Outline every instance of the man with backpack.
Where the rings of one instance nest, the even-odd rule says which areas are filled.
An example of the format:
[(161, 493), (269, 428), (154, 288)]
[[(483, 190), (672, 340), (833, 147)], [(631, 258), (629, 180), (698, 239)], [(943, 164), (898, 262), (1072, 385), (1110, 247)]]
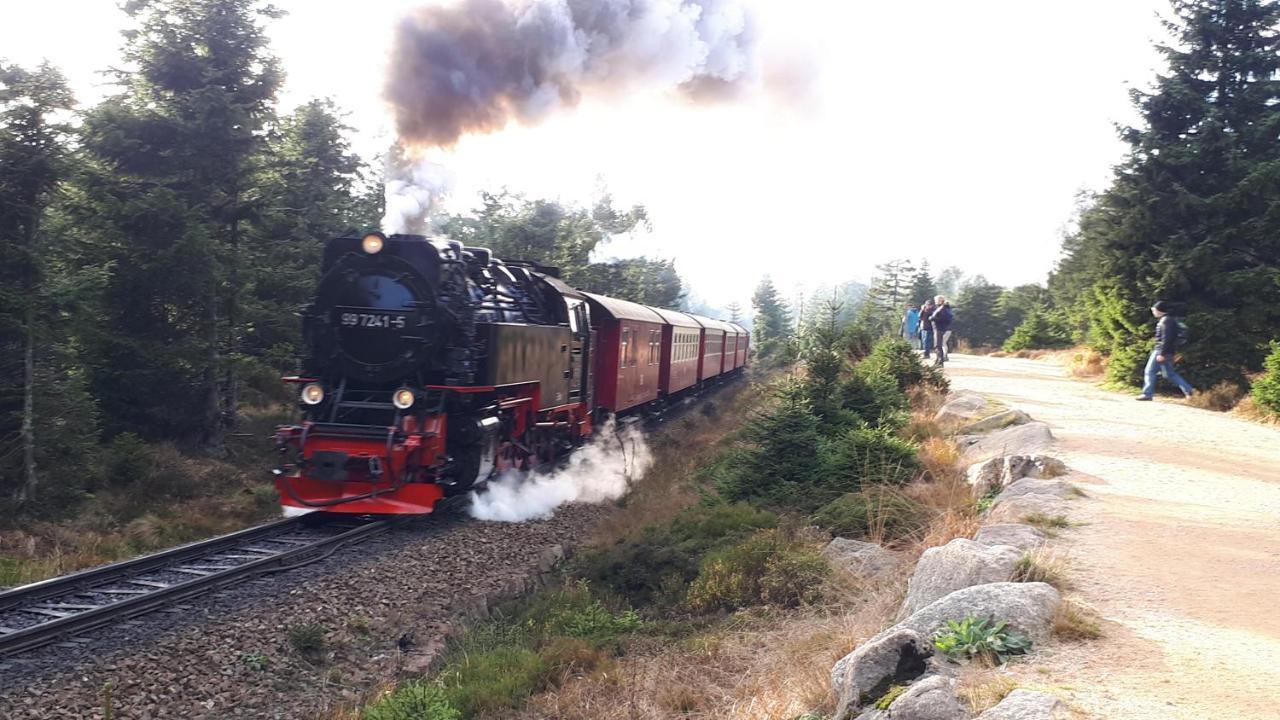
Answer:
[(1190, 398), (1194, 392), (1193, 387), (1175, 371), (1173, 362), (1175, 354), (1183, 343), (1187, 334), (1185, 326), (1170, 314), (1170, 304), (1162, 300), (1154, 303), (1151, 309), (1152, 313), (1157, 319), (1155, 338), (1156, 342), (1145, 369), (1145, 382), (1142, 392), (1136, 399), (1140, 401), (1151, 401), (1155, 393), (1158, 373), (1163, 373), (1168, 380), (1178, 386), (1185, 398)]
[(948, 343), (950, 339), (950, 330), (954, 316), (950, 305), (945, 296), (939, 295), (935, 299), (936, 306), (930, 317), (933, 328), (935, 346), (937, 351), (935, 365), (941, 366), (948, 358)]

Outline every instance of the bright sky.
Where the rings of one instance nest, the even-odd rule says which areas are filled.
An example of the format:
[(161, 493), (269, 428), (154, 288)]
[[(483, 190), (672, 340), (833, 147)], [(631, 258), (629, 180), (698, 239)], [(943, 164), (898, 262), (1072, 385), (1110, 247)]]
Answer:
[[(654, 93), (606, 102), (588, 101), (537, 126), (464, 139), (447, 161), (456, 178), (452, 206), (468, 206), (480, 189), (506, 187), (536, 196), (583, 202), (603, 177), (619, 202), (647, 204), (655, 230), (617, 243), (616, 253), (673, 257), (696, 295), (718, 305), (747, 300), (760, 275), (770, 272), (784, 292), (870, 277), (876, 263), (903, 256), (936, 269), (951, 265), (1006, 285), (1042, 281), (1058, 255), (1061, 228), (1070, 219), (1077, 190), (1102, 187), (1124, 150), (1113, 125), (1132, 120), (1127, 90), (1146, 87), (1161, 63), (1150, 42), (1164, 38), (1155, 13), (1167, 10), (1166, 0), (1011, 0), (887, 2), (811, 0), (745, 0), (759, 20), (765, 68), (812, 67), (810, 98), (793, 102), (765, 94), (731, 105), (697, 108)], [(391, 26), (401, 14), (425, 0), (276, 0), (289, 15), (271, 25), (272, 44), (288, 75), (281, 107), (288, 109), (314, 96), (332, 96), (358, 130), (357, 149), (371, 157), (395, 137), (380, 95)], [(66, 72), (84, 105), (108, 92), (97, 72), (118, 62), (123, 16), (111, 0), (0, 0), (0, 18), (5, 28), (0, 57), (29, 64), (46, 57)]]

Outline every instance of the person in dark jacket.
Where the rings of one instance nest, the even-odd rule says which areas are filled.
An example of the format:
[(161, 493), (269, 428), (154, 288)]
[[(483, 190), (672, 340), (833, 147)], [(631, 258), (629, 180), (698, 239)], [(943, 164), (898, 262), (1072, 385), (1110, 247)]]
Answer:
[(1140, 401), (1152, 401), (1156, 389), (1158, 373), (1163, 373), (1168, 380), (1178, 386), (1185, 398), (1190, 398), (1194, 391), (1193, 387), (1177, 373), (1173, 365), (1174, 355), (1179, 350), (1180, 330), (1177, 320), (1170, 314), (1169, 304), (1164, 301), (1157, 301), (1150, 310), (1157, 319), (1155, 335), (1156, 341), (1145, 369), (1145, 382), (1142, 392), (1136, 399)]
[(930, 357), (933, 349), (934, 335), (931, 317), (936, 307), (932, 299), (926, 299), (923, 304), (920, 310), (920, 323), (921, 345), (923, 356), (926, 359)]
[(935, 299), (936, 307), (931, 315), (936, 349), (936, 355), (935, 364), (942, 365), (947, 359), (947, 346), (950, 336), (950, 330), (954, 316), (950, 304), (944, 296), (938, 295)]

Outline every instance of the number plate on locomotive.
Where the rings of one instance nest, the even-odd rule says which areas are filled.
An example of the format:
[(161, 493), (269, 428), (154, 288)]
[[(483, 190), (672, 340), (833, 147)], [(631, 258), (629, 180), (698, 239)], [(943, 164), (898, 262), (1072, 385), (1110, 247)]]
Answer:
[(408, 323), (407, 313), (370, 308), (355, 308), (343, 307), (334, 309), (335, 320), (340, 327), (345, 328), (400, 330), (404, 329)]

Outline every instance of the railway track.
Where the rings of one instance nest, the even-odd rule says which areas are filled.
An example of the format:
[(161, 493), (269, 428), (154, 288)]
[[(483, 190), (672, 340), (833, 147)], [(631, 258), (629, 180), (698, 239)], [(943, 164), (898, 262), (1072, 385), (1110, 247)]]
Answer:
[(148, 555), (0, 592), (0, 658), (56, 642), (81, 641), (79, 634), (118, 623), (195, 596), (226, 587), (263, 574), (286, 570), (319, 560), (348, 545), (367, 539), (401, 523), (400, 519), (370, 520), (349, 517), (329, 520), (302, 515)]

